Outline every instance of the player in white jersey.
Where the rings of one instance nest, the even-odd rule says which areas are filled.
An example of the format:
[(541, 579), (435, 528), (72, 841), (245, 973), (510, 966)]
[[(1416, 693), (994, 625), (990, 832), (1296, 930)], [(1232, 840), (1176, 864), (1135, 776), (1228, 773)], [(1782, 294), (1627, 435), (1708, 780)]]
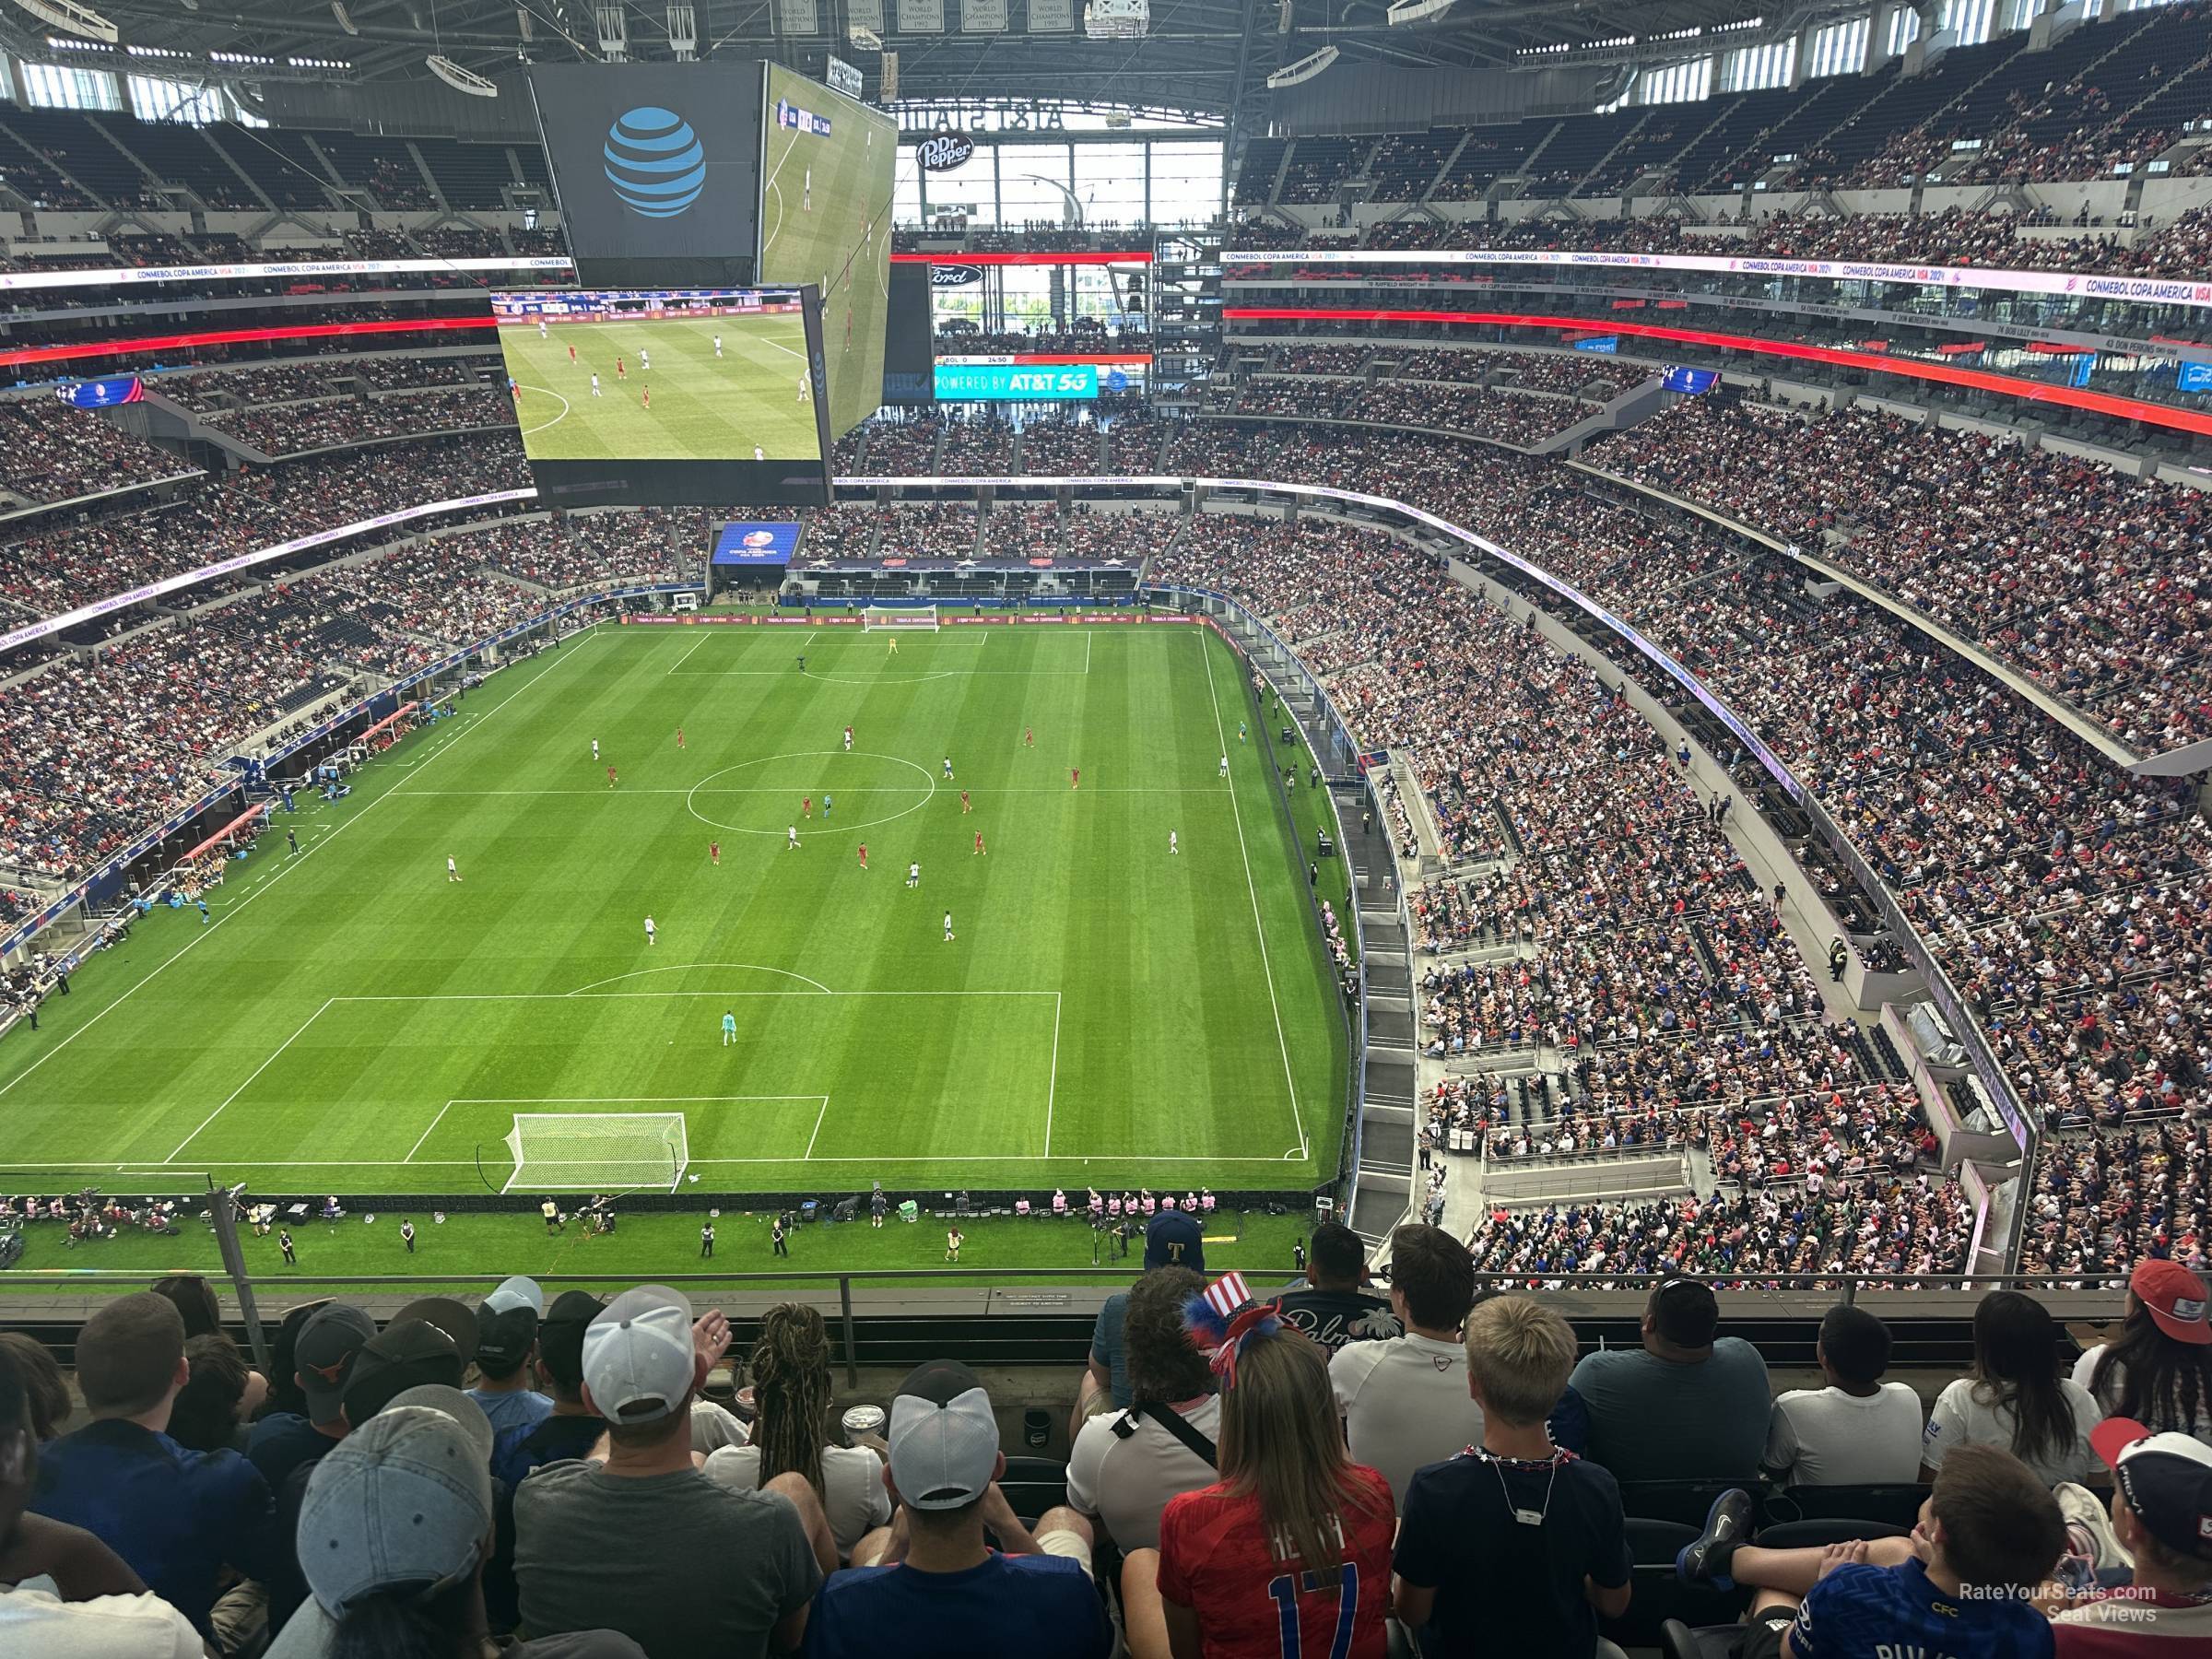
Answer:
[(457, 865), (454, 858), (450, 854), (446, 861), (449, 882), (458, 883), (462, 880), (457, 872)]
[(657, 931), (653, 919), (648, 914), (644, 919), (643, 926), (649, 947), (655, 943)]
[(811, 167), (804, 170), (803, 191), (803, 211), (811, 211)]
[(1224, 778), (1229, 776), (1229, 764), (1224, 752), (1220, 758), (1218, 776)]
[(944, 759), (942, 772), (944, 779), (948, 782), (954, 778), (953, 765), (948, 756)]
[(765, 460), (764, 450), (760, 445), (755, 445), (754, 450), (755, 462), (761, 462)]
[(1179, 854), (1178, 831), (1171, 830), (1170, 842), (1170, 854)]
[(787, 850), (799, 850), (800, 844), (795, 829), (795, 825), (787, 826)]
[(650, 371), (650, 358), (649, 349), (641, 347), (640, 350), (641, 365), (641, 371)]
[(723, 338), (718, 333), (712, 339), (714, 355), (718, 359), (724, 358), (723, 344)]
[(595, 398), (602, 395), (599, 375), (595, 371), (591, 374), (591, 395)]
[(919, 866), (918, 862), (911, 862), (907, 878), (906, 885), (910, 889), (918, 888), (919, 882)]
[(541, 316), (537, 321), (537, 329), (542, 341), (548, 338), (547, 324)]
[(843, 747), (846, 752), (851, 752), (853, 746), (853, 728), (849, 724), (843, 730)]
[(591, 743), (592, 758), (595, 764), (600, 760), (600, 750), (598, 739), (592, 739)]
[(802, 371), (796, 382), (797, 389), (796, 401), (803, 404), (807, 401), (810, 388), (810, 371)]
[(951, 913), (948, 909), (944, 914), (944, 942), (953, 942), (955, 938)]

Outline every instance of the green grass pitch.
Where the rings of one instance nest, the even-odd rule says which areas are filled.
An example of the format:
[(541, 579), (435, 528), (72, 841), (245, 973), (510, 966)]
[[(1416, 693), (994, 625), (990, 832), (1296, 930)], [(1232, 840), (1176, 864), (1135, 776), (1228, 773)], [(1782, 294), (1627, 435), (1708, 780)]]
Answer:
[[(881, 406), (891, 212), (899, 130), (890, 119), (772, 64), (769, 65), (759, 278), (763, 283), (819, 284), (822, 291), (823, 334), (830, 391), (830, 432), (841, 437)], [(782, 100), (831, 121), (826, 136), (779, 124), (774, 111)]]
[(1238, 743), (1247, 707), (1235, 655), (1204, 629), (1159, 626), (966, 628), (890, 636), (845, 628), (606, 628), (512, 668), (361, 772), (350, 801), (300, 813), (299, 856), (272, 833), (210, 899), (214, 922), (161, 911), (48, 1005), (42, 1030), (0, 1042), (0, 1108), (10, 1126), (0, 1177), (12, 1189), (84, 1179), (124, 1194), (198, 1171), (273, 1192), (466, 1192), (508, 1182), (505, 1138), (518, 1112), (682, 1112), (697, 1188), (836, 1197), (878, 1179), (901, 1194), (970, 1187), (1301, 1188), (1335, 1171), (1348, 1058), (1328, 963), (1310, 920), (1260, 732)]
[[(508, 324), (497, 329), (508, 371), (520, 389), (516, 413), (526, 453), (533, 460), (751, 460), (757, 445), (769, 460), (818, 460), (821, 450), (811, 397), (799, 394), (806, 360), (804, 320), (796, 313), (693, 319), (667, 318), (551, 324), (543, 339), (534, 324)], [(600, 396), (591, 395), (592, 373), (600, 376)], [(724, 357), (714, 356), (715, 335), (723, 337)], [(617, 357), (622, 359), (626, 377), (617, 378)]]

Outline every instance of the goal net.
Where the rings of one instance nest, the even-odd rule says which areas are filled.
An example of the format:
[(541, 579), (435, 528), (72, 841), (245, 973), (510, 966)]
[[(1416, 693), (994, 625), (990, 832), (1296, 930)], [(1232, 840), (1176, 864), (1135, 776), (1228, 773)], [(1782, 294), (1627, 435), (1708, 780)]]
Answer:
[(885, 629), (918, 629), (935, 631), (940, 628), (936, 606), (903, 607), (869, 607), (863, 612), (864, 629), (870, 631)]
[(651, 1188), (674, 1191), (688, 1163), (686, 1120), (681, 1112), (515, 1114), (506, 1143), (515, 1161), (503, 1191), (596, 1191)]

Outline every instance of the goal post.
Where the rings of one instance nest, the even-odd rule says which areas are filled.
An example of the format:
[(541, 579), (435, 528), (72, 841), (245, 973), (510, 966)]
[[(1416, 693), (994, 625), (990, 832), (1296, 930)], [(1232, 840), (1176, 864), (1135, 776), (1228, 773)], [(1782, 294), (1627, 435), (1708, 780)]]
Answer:
[(675, 1191), (688, 1165), (687, 1121), (681, 1112), (516, 1113), (505, 1142), (513, 1157), (513, 1168), (501, 1192), (519, 1190), (556, 1192), (655, 1189)]
[(895, 607), (871, 606), (863, 611), (864, 631), (899, 629), (937, 631), (940, 627), (937, 607), (933, 604), (928, 606)]

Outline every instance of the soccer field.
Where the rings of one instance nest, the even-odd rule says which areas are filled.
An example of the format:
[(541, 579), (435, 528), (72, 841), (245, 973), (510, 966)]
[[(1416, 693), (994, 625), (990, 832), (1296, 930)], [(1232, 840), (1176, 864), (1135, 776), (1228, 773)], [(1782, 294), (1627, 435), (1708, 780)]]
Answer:
[[(811, 398), (799, 394), (806, 360), (804, 318), (794, 312), (695, 320), (677, 318), (553, 324), (542, 340), (535, 324), (502, 324), (497, 331), (509, 372), (520, 388), (516, 412), (526, 453), (532, 460), (752, 460), (756, 445), (769, 460), (819, 460), (819, 441)], [(600, 396), (591, 395), (592, 373), (600, 376)], [(713, 355), (716, 334), (724, 341), (722, 359)], [(625, 377), (617, 376), (617, 357), (623, 360)]]
[(211, 899), (214, 924), (162, 911), (50, 1005), (43, 1030), (0, 1042), (10, 1186), (62, 1171), (127, 1192), (134, 1174), (203, 1171), (271, 1193), (479, 1192), (513, 1173), (505, 1140), (517, 1113), (681, 1112), (696, 1190), (810, 1195), (1066, 1185), (1297, 1189), (1335, 1171), (1347, 1043), (1259, 735), (1239, 744), (1247, 704), (1235, 655), (1204, 629), (1159, 627), (961, 628), (897, 638), (843, 628), (606, 628), (507, 672), (361, 773), (350, 801), (300, 815), (300, 854), (272, 834)]
[[(823, 335), (830, 392), (830, 432), (834, 440), (867, 418), (881, 405), (894, 176), (899, 128), (888, 118), (771, 63), (767, 78), (768, 116), (762, 165), (761, 249), (758, 277), (762, 283), (820, 284), (822, 295)], [(828, 135), (778, 123), (776, 112), (786, 101), (830, 120)]]

